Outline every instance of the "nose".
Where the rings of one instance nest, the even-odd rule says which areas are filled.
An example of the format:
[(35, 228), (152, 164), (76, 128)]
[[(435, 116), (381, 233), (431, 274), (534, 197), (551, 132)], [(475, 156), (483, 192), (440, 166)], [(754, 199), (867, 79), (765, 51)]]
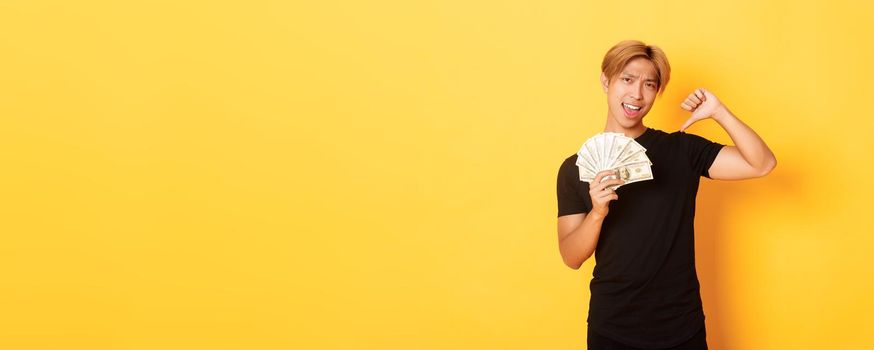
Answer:
[(639, 100), (642, 99), (643, 82), (639, 81), (631, 88), (632, 98)]

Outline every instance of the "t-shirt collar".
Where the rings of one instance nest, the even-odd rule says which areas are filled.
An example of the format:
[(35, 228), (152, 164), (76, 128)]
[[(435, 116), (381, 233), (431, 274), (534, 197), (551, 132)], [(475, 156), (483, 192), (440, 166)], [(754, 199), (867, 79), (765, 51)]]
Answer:
[(648, 127), (646, 127), (645, 132), (640, 135), (637, 137), (633, 139), (638, 142), (639, 142), (643, 139), (649, 134), (650, 134), (652, 129)]

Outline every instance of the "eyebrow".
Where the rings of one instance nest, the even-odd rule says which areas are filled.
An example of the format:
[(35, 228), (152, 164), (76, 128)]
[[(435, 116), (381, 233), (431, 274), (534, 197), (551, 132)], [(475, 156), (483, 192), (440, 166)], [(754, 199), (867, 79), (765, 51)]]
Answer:
[[(626, 72), (623, 72), (622, 75), (624, 76), (628, 76), (636, 78), (639, 76)], [(654, 78), (648, 78), (650, 79), (645, 79), (647, 80), (645, 81), (656, 82), (657, 84), (658, 80)]]

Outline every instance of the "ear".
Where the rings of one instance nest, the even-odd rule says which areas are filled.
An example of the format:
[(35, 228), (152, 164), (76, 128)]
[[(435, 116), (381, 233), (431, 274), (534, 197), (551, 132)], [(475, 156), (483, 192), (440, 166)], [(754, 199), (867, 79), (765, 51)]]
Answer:
[(609, 81), (605, 74), (602, 72), (600, 76), (600, 79), (602, 87), (605, 93), (609, 92), (608, 91), (608, 87)]

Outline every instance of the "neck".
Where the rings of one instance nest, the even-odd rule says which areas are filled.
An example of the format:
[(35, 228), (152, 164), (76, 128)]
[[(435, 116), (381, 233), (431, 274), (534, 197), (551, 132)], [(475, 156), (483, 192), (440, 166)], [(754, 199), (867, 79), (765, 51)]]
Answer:
[(604, 129), (605, 132), (615, 132), (624, 134), (627, 137), (633, 138), (637, 138), (645, 132), (647, 128), (642, 122), (635, 125), (629, 128), (626, 128), (619, 124), (615, 122), (614, 118), (608, 117), (606, 125)]

